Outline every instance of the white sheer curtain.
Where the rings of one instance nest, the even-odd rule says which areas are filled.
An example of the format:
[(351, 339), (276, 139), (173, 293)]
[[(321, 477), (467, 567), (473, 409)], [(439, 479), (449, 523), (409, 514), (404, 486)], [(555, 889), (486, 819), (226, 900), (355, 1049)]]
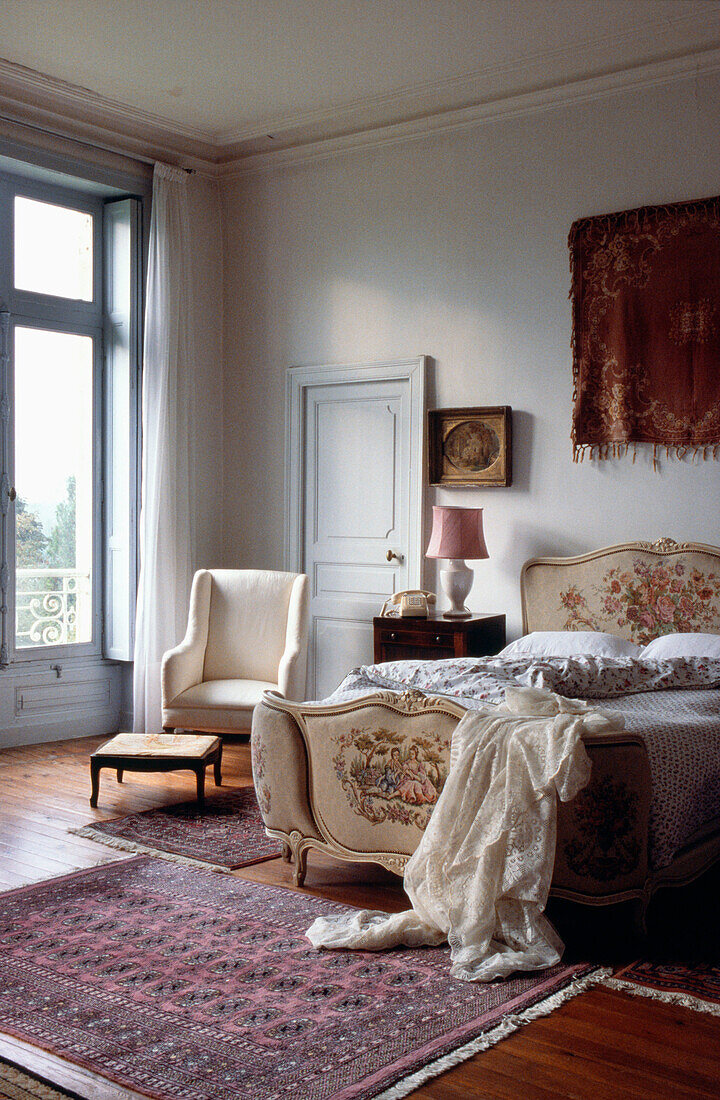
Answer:
[(154, 168), (147, 283), (142, 402), (142, 498), (140, 520), (140, 562), (134, 659), (134, 730), (156, 732), (161, 728), (160, 666), (163, 654), (184, 636), (194, 557), (194, 465), (192, 447), (195, 404), (195, 358), (192, 317), (192, 249), (186, 172), (157, 163)]

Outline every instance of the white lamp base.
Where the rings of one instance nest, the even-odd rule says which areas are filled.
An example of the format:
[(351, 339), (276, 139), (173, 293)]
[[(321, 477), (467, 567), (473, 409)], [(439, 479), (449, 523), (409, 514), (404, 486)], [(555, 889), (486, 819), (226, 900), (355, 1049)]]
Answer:
[(447, 567), (440, 570), (440, 578), (443, 589), (450, 602), (451, 608), (443, 613), (443, 617), (458, 619), (463, 619), (471, 617), (471, 613), (464, 605), (473, 583), (473, 570), (468, 567), (463, 559), (448, 559)]

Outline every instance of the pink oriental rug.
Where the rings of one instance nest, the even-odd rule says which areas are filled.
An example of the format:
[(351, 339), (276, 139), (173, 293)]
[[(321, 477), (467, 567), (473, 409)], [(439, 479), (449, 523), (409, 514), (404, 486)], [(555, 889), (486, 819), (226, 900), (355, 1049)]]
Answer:
[(279, 1100), (291, 1094), (295, 1100), (365, 1100), (383, 1095), (404, 1096), (429, 1078), (497, 1041), (530, 1019), (546, 1013), (596, 978), (588, 965), (559, 965), (550, 970), (485, 986), (462, 983), (449, 977), (447, 948), (408, 949), (381, 954), (315, 951), (303, 933), (317, 915), (342, 911), (345, 907), (282, 889), (258, 885), (157, 859), (140, 857), (0, 894), (0, 1028), (9, 1034), (157, 1100)]
[(281, 850), (278, 840), (267, 836), (253, 786), (249, 786), (209, 795), (201, 812), (195, 800), (105, 821), (97, 821), (70, 832), (113, 847), (132, 852), (159, 855), (182, 862), (199, 863), (221, 871), (230, 870), (278, 857)]

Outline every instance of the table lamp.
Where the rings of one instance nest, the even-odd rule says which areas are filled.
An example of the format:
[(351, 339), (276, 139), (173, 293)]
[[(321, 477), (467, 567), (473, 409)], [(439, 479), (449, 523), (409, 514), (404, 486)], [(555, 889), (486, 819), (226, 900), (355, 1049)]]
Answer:
[(433, 506), (433, 527), (425, 557), (448, 559), (447, 567), (440, 570), (441, 585), (451, 604), (450, 610), (443, 612), (445, 618), (469, 618), (472, 614), (464, 605), (473, 583), (473, 570), (468, 567), (464, 559), (485, 559), (489, 557), (483, 531), (482, 509), (447, 506)]

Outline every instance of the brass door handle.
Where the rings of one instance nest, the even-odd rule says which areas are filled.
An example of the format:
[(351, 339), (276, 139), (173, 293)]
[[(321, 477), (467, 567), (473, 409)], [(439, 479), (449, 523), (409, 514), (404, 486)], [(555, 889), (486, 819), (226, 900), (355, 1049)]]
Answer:
[(398, 563), (402, 563), (403, 559), (403, 555), (395, 553), (393, 550), (388, 549), (386, 553), (386, 559), (389, 563), (394, 559), (398, 561)]

